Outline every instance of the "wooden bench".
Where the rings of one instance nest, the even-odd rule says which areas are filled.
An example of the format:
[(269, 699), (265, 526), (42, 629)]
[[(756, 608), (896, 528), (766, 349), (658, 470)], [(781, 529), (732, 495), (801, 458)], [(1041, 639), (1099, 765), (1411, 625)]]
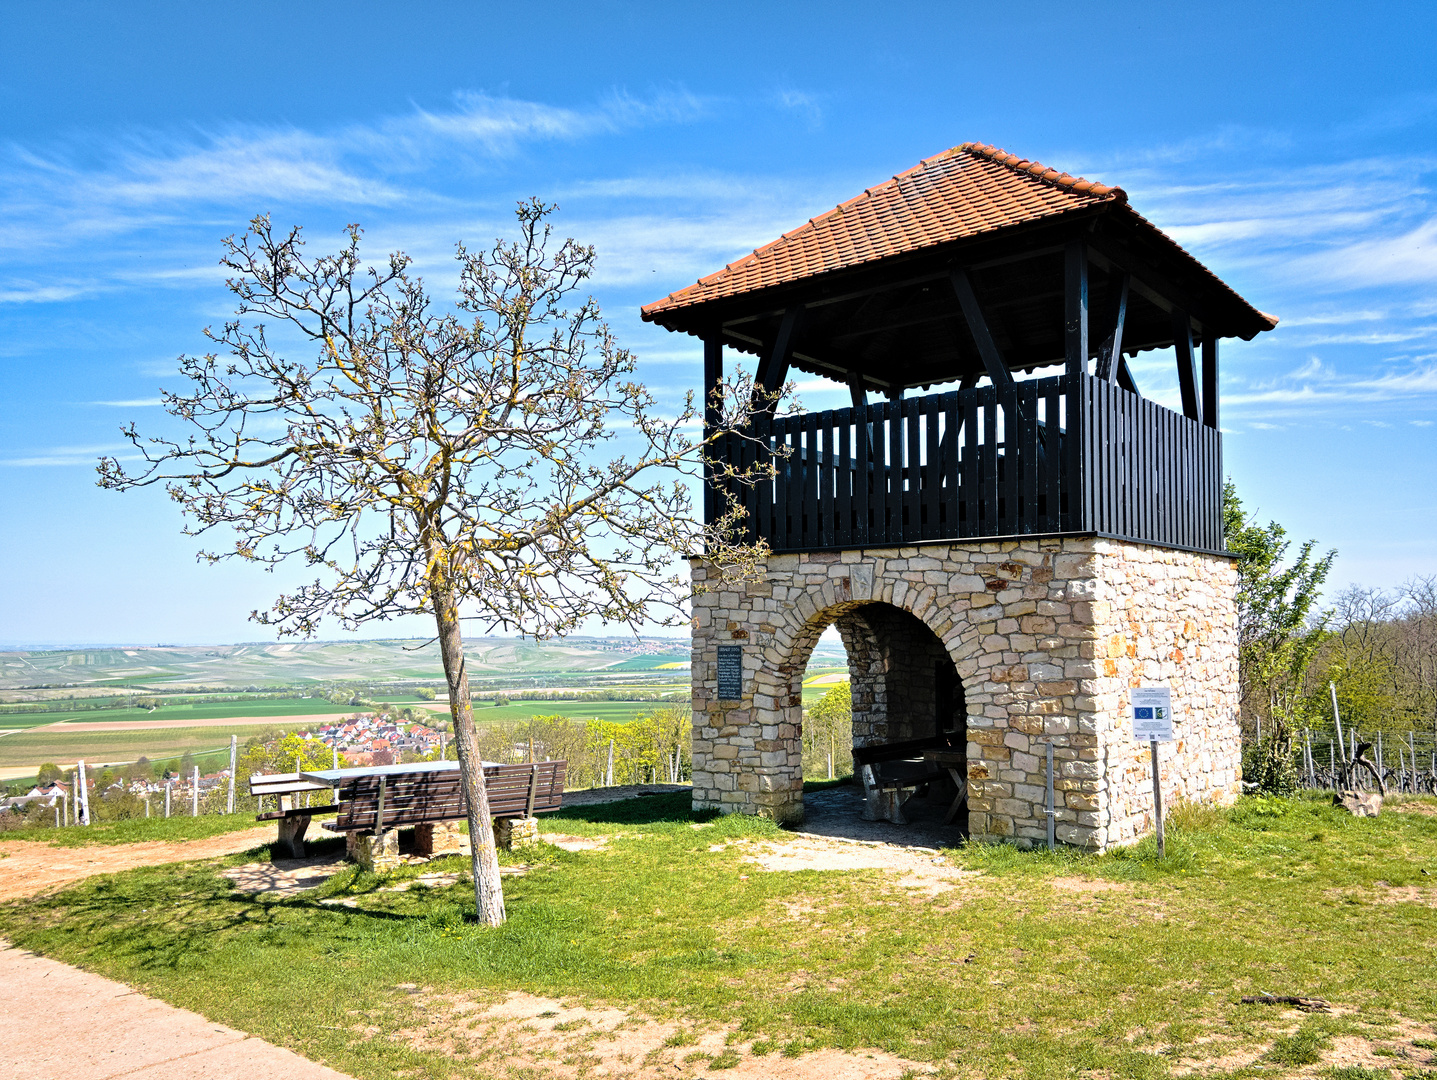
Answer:
[[(340, 816), (323, 826), (331, 832), (379, 832), (402, 827), (467, 819), (468, 807), (459, 769), (439, 771), (401, 772), (353, 778), (340, 783)], [(561, 808), (567, 762), (560, 760), (527, 764), (485, 764), (484, 773), (491, 817), (497, 819), (527, 817)]]
[(304, 837), (312, 816), (336, 811), (338, 807), (332, 804), (309, 806), (296, 805), (298, 796), (330, 790), (328, 785), (305, 779), (297, 773), (280, 774), (257, 774), (250, 777), (249, 786), (250, 794), (260, 800), (271, 795), (277, 799), (278, 810), (257, 813), (256, 821), (279, 821), (278, 843), (288, 847), (293, 858), (303, 858), (305, 854)]
[(886, 820), (899, 824), (908, 824), (902, 808), (922, 788), (933, 782), (948, 779), (949, 771), (922, 759), (925, 750), (950, 748), (949, 739), (941, 735), (927, 738), (854, 747), (852, 752), (856, 775), (864, 790), (865, 802), (863, 816), (865, 820)]

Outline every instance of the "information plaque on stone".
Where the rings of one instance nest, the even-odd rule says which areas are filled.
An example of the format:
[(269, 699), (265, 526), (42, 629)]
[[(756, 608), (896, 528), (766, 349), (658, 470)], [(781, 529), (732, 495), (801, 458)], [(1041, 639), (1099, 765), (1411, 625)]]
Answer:
[(743, 695), (743, 687), (742, 646), (732, 645), (719, 645), (717, 649), (717, 680), (718, 686), (717, 695), (720, 700), (740, 700)]

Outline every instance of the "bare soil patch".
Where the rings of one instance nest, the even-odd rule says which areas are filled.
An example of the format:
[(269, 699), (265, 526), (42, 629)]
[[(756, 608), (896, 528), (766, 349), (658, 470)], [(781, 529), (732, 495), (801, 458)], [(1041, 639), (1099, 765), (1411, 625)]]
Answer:
[(981, 872), (956, 868), (945, 858), (929, 849), (879, 842), (858, 842), (803, 836), (794, 840), (780, 843), (745, 844), (744, 861), (771, 872), (878, 870), (896, 874), (900, 885), (917, 888), (932, 895), (952, 890), (963, 880), (981, 876)]
[(251, 894), (271, 894), (289, 896), (318, 886), (348, 865), (341, 860), (336, 860), (329, 856), (315, 856), (303, 859), (277, 859), (267, 863), (261, 862), (249, 863), (221, 871), (221, 875), (234, 883), (236, 891)]
[(171, 842), (157, 841), (129, 844), (67, 848), (31, 841), (0, 841), (0, 901), (38, 895), (93, 875), (173, 862), (194, 860), (238, 853), (274, 841), (274, 826), (261, 826), (205, 839)]
[(404, 985), (394, 989), (425, 996), (426, 1026), (399, 1033), (414, 1045), (489, 1066), (485, 1075), (523, 1077), (538, 1075), (565, 1080), (582, 1077), (621, 1076), (635, 1080), (715, 1075), (742, 1080), (895, 1080), (907, 1073), (927, 1073), (929, 1067), (875, 1050), (850, 1052), (823, 1050), (790, 1057), (774, 1052), (755, 1054), (753, 1041), (733, 1041), (736, 1026), (697, 1025), (675, 1020), (657, 1020), (600, 1003), (576, 1003), (511, 991), (502, 1001), (488, 1005), (453, 997), (429, 996), (416, 986)]

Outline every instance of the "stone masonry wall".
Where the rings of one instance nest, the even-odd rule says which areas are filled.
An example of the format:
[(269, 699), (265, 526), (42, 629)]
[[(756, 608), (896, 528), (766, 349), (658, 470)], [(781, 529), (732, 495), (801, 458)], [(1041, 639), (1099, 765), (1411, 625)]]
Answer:
[[(786, 822), (802, 818), (801, 678), (818, 634), (837, 620), (854, 668), (855, 730), (861, 721), (875, 736), (887, 731), (885, 674), (894, 652), (880, 640), (885, 617), (849, 618), (873, 604), (890, 605), (921, 620), (944, 645), (966, 689), (971, 835), (981, 839), (1039, 840), (1046, 835), (1043, 742), (1053, 742), (1058, 766), (1058, 838), (1094, 850), (1131, 841), (1151, 828), (1151, 792), (1144, 747), (1131, 743), (1126, 711), (1129, 686), (1165, 682), (1173, 689), (1178, 741), (1162, 748), (1166, 799), (1226, 801), (1236, 794), (1239, 776), (1234, 571), (1227, 559), (1091, 537), (774, 556), (761, 580), (738, 586), (719, 582), (700, 559), (692, 565), (696, 584), (713, 588), (695, 597), (693, 652), (694, 806), (764, 814)], [(717, 700), (717, 646), (721, 644), (743, 645), (743, 696), (734, 702)]]

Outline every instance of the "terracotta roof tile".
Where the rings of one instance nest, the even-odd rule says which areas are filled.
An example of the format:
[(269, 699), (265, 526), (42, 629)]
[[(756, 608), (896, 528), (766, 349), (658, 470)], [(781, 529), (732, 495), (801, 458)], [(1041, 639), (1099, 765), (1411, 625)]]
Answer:
[(641, 309), (645, 318), (723, 297), (729, 297), (1083, 208), (1101, 202), (1126, 202), (1124, 190), (1072, 176), (985, 144), (965, 143), (934, 156), (826, 212), (690, 286)]

